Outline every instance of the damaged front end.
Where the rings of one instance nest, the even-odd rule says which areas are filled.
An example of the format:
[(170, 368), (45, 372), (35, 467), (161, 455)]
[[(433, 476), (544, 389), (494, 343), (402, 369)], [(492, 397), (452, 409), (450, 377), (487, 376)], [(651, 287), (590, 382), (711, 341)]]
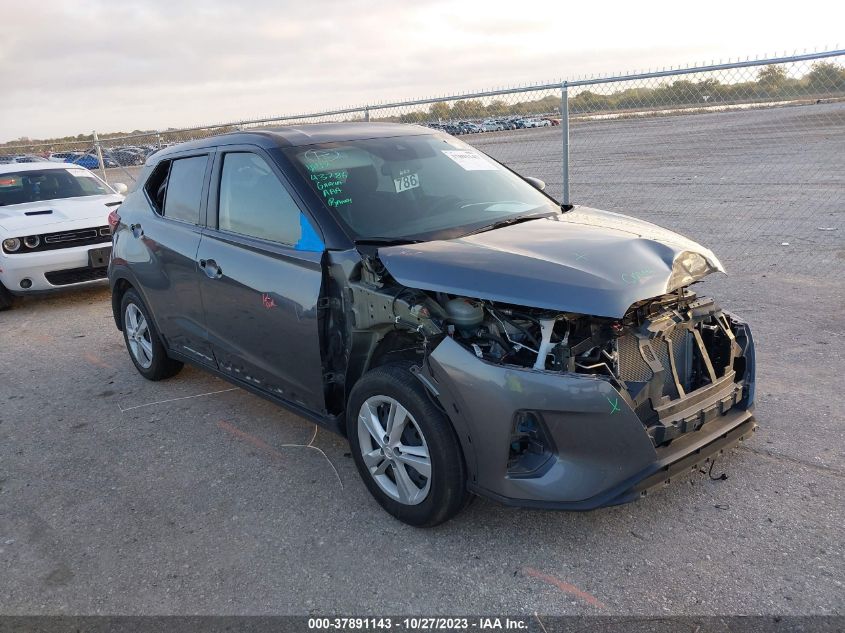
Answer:
[(682, 434), (698, 430), (707, 422), (739, 405), (749, 409), (753, 403), (753, 352), (750, 331), (745, 323), (719, 309), (712, 299), (701, 299), (678, 292), (678, 297), (670, 296), (661, 301), (644, 303), (633, 307), (626, 317), (622, 335), (616, 339), (616, 363), (614, 375), (627, 401), (643, 422), (655, 445), (660, 446), (670, 442)]
[(510, 504), (567, 509), (586, 509), (630, 501), (681, 471), (697, 465), (748, 436), (753, 431), (754, 349), (750, 331), (746, 323), (720, 309), (712, 299), (700, 298), (684, 286), (668, 294), (635, 303), (621, 318), (598, 317), (563, 311), (534, 308), (438, 292), (408, 289), (371, 262), (363, 266), (361, 278), (349, 284), (346, 304), (354, 331), (380, 330), (379, 340), (394, 332), (402, 332), (401, 354), (415, 360), (416, 372), (453, 421), (471, 474), (470, 488), (476, 492)]

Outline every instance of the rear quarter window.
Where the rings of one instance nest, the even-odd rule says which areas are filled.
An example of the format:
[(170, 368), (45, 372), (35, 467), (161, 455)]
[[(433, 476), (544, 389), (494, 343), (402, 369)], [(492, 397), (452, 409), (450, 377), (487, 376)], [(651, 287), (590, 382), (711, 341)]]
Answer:
[(154, 169), (145, 186), (146, 192), (156, 212), (167, 218), (192, 224), (200, 224), (200, 215), (201, 197), (208, 159), (206, 155), (160, 162)]

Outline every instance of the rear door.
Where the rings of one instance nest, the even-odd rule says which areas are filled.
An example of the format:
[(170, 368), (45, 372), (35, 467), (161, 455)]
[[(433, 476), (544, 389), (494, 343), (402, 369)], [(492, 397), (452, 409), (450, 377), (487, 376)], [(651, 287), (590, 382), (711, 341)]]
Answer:
[(317, 304), (321, 295), (323, 241), (279, 169), (262, 150), (251, 145), (219, 149), (215, 160), (209, 203), (208, 223), (196, 258), (202, 271), (201, 290), (209, 339), (220, 370), (271, 394), (321, 413), (325, 407)]
[(202, 235), (208, 186), (214, 154), (207, 151), (164, 160), (155, 167), (145, 186), (144, 195), (154, 211), (141, 217), (128, 218), (132, 237), (137, 243), (137, 248), (124, 249), (133, 254), (131, 268), (141, 285), (160, 331), (168, 347), (203, 364), (214, 365), (214, 359), (207, 339), (200, 290), (200, 279), (204, 276), (197, 265), (196, 256)]

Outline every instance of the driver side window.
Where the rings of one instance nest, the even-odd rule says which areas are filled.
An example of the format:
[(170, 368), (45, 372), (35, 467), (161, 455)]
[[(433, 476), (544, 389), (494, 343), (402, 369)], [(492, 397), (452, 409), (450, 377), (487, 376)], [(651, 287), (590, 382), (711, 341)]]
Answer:
[(261, 156), (248, 152), (231, 152), (224, 155), (220, 179), (218, 214), (218, 226), (220, 230), (272, 241), (302, 250), (318, 251), (323, 249), (322, 241), (271, 168)]

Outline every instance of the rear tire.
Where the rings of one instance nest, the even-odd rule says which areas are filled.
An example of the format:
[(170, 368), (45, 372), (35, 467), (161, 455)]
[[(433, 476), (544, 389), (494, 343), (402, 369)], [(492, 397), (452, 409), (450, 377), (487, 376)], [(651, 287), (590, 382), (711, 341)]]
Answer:
[(169, 358), (163, 345), (154, 322), (147, 308), (135, 290), (130, 289), (125, 292), (121, 302), (122, 327), (125, 343), (131, 359), (139, 373), (148, 380), (157, 381), (169, 378), (177, 374), (183, 368), (183, 363)]
[(13, 296), (11, 294), (1, 282), (0, 284), (0, 311), (6, 310), (12, 307), (13, 300)]
[(408, 363), (383, 365), (368, 372), (356, 383), (350, 395), (347, 408), (347, 432), (356, 466), (368, 490), (386, 511), (404, 523), (419, 527), (431, 527), (449, 520), (464, 507), (469, 494), (466, 489), (466, 470), (459, 441), (449, 419), (429, 398), (422, 383), (410, 372)]

